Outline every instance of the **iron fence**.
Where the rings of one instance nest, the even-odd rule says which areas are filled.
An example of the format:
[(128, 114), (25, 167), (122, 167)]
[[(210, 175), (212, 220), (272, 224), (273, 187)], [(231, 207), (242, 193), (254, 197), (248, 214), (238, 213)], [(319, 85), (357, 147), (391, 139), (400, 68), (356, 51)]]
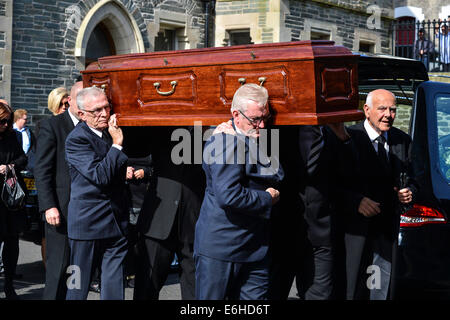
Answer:
[(413, 19), (407, 19), (403, 20), (395, 20), (393, 28), (393, 51), (393, 55), (412, 59), (421, 60), (429, 72), (450, 72), (450, 32), (449, 34), (450, 21), (444, 20), (432, 20), (416, 21)]

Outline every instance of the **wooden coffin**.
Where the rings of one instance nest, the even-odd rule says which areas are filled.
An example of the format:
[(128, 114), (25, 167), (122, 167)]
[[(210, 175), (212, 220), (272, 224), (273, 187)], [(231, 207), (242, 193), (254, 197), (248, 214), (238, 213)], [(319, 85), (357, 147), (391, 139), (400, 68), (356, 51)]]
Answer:
[(269, 44), (252, 45), (121, 55), (101, 58), (82, 72), (84, 87), (96, 85), (105, 89), (121, 126), (132, 126), (193, 125), (195, 121), (202, 121), (202, 125), (216, 125), (230, 118), (230, 108), (234, 92), (243, 83), (257, 83), (267, 88), (269, 93), (269, 101), (275, 125), (321, 124), (334, 122), (358, 120), (363, 118), (363, 113), (357, 110), (358, 104), (357, 56), (343, 46), (335, 46), (333, 41), (300, 41)]

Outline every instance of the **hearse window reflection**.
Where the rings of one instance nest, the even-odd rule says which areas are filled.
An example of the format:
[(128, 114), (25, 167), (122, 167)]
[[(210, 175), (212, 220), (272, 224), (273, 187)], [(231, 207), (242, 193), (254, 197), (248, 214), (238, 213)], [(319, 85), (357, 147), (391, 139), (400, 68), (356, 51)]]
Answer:
[(450, 183), (450, 96), (446, 95), (445, 96), (441, 95), (436, 97), (436, 111), (438, 144), (439, 152), (439, 164), (441, 173), (448, 183)]

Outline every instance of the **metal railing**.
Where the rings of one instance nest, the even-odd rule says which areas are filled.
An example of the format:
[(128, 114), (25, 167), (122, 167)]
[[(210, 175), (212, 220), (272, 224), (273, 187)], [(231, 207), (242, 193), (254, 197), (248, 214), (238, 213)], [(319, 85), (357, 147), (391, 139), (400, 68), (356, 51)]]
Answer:
[[(425, 64), (427, 71), (434, 72), (450, 72), (450, 20), (426, 20), (422, 21), (396, 20), (393, 26), (393, 55), (413, 59), (420, 60)], [(419, 37), (419, 30), (423, 30), (423, 38)]]

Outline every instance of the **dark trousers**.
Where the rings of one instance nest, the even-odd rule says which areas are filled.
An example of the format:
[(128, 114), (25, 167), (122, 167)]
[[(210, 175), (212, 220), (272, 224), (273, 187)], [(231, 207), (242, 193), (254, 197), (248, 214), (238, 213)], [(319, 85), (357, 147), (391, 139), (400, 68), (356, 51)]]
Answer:
[[(365, 242), (355, 241), (355, 238), (360, 236), (346, 235), (345, 241), (346, 249), (347, 271), (347, 300), (385, 300), (389, 298), (390, 288), (391, 269), (392, 257), (393, 241), (389, 239), (389, 236), (382, 234), (368, 236)], [(352, 255), (356, 255), (361, 257), (359, 269), (354, 266), (348, 265), (356, 262), (352, 259)]]
[(134, 300), (157, 300), (161, 289), (166, 281), (170, 270), (170, 266), (176, 252), (180, 266), (180, 276), (181, 296), (183, 300), (191, 300), (195, 299), (195, 268), (193, 256), (193, 243), (184, 243), (178, 240), (176, 229), (174, 227), (168, 239), (164, 240), (159, 240), (143, 236), (138, 242), (138, 253), (136, 269), (134, 295)]
[(261, 261), (239, 263), (219, 260), (201, 255), (195, 255), (196, 271), (196, 298), (199, 300), (222, 300), (226, 299), (233, 300), (265, 300), (268, 298), (269, 276), (269, 260), (267, 257)]
[(43, 296), (43, 300), (65, 300), (67, 291), (67, 287), (66, 283), (68, 275), (66, 272), (70, 262), (70, 250), (66, 227), (64, 226), (55, 227), (45, 222), (46, 254), (46, 271), (45, 286)]
[(66, 300), (86, 300), (89, 290), (93, 268), (96, 267), (94, 261), (99, 257), (101, 273), (101, 287), (100, 300), (124, 300), (124, 261), (127, 251), (127, 241), (125, 237), (118, 237), (114, 238), (93, 240), (79, 240), (69, 239), (71, 253), (70, 264), (73, 269), (72, 274), (68, 280), (69, 285)]
[(268, 299), (273, 300), (287, 300), (294, 280), (302, 265), (302, 247), (294, 247), (292, 243), (281, 248), (281, 247), (273, 248), (278, 252), (273, 252), (273, 258), (271, 262), (270, 269), (269, 280)]
[(4, 288), (12, 288), (13, 282), (13, 278), (15, 274), (16, 269), (19, 255), (19, 237), (16, 235), (8, 235), (3, 238), (4, 246), (3, 244), (2, 258), (4, 267), (5, 275), (5, 279)]
[(446, 72), (450, 72), (450, 64), (443, 63), (442, 66), (443, 64), (443, 70), (441, 71)]
[(334, 280), (333, 271), (334, 266), (333, 251), (332, 246), (322, 246), (314, 247), (310, 244), (305, 247), (305, 254), (303, 258), (303, 269), (297, 274), (296, 283), (300, 298), (307, 300), (330, 300), (332, 296)]

